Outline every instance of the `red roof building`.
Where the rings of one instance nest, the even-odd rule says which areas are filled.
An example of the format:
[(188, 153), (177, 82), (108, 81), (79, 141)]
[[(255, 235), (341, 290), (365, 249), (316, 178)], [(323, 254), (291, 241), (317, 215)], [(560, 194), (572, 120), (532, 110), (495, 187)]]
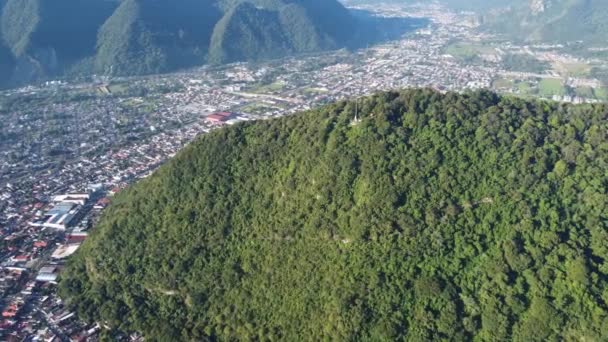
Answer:
[(30, 257), (27, 255), (19, 255), (14, 257), (13, 256), (13, 260), (19, 262), (28, 261)]
[(102, 209), (106, 207), (110, 204), (110, 199), (106, 197), (105, 197), (96, 202), (94, 208), (98, 209)]
[(22, 306), (15, 304), (11, 304), (2, 312), (2, 316), (6, 318), (11, 318), (16, 316)]
[(87, 237), (87, 235), (68, 235), (66, 243), (69, 245), (70, 244), (79, 244), (85, 241)]
[(34, 243), (34, 247), (41, 248), (47, 247), (47, 242), (43, 241), (37, 241), (35, 242)]
[(206, 117), (206, 120), (212, 123), (222, 123), (228, 121), (232, 115), (232, 113), (226, 112), (217, 112)]

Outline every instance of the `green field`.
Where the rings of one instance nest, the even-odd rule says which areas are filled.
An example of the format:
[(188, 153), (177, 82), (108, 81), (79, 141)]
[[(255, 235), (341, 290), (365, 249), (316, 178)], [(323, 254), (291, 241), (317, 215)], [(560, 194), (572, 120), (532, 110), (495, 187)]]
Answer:
[(566, 95), (566, 89), (560, 79), (556, 79), (544, 78), (539, 83), (539, 94), (542, 96), (548, 96), (559, 95), (561, 96)]
[(537, 93), (537, 89), (533, 88), (531, 84), (528, 82), (520, 82), (518, 83), (517, 84), (517, 88), (520, 94), (525, 95), (535, 94)]
[(494, 49), (492, 46), (482, 45), (471, 43), (462, 42), (458, 42), (449, 45), (445, 50), (445, 53), (449, 54), (456, 58), (464, 60), (469, 60), (473, 59), (477, 57), (481, 54), (486, 54), (493, 53)]
[(269, 112), (271, 112), (277, 109), (282, 109), (281, 107), (275, 106), (271, 106), (264, 103), (259, 102), (255, 102), (248, 105), (242, 108), (241, 111), (245, 113), (254, 114), (265, 114)]
[(595, 96), (595, 94), (593, 88), (589, 87), (579, 87), (575, 89), (575, 94), (578, 96), (585, 98), (594, 98)]
[(306, 88), (302, 91), (307, 95), (313, 95), (326, 93), (327, 91), (326, 89), (316, 88)]
[(577, 63), (558, 63), (554, 65), (555, 69), (565, 76), (576, 77), (586, 77), (590, 76), (591, 70), (591, 66), (585, 63), (579, 62)]
[(509, 79), (501, 78), (494, 80), (492, 83), (493, 88), (498, 89), (512, 89), (514, 85), (514, 81)]
[(113, 84), (107, 87), (112, 94), (117, 94), (124, 93), (128, 88), (129, 87), (125, 84)]
[(608, 88), (598, 88), (594, 89), (594, 94), (596, 98), (596, 99), (606, 101), (608, 101)]
[(285, 83), (281, 82), (274, 82), (270, 84), (254, 86), (251, 90), (251, 92), (256, 93), (274, 93), (282, 91), (285, 87)]

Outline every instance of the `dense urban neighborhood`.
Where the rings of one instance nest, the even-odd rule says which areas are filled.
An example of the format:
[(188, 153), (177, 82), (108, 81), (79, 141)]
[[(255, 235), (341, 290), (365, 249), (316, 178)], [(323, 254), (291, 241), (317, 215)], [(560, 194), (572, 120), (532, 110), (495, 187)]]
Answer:
[[(292, 114), (341, 99), (358, 97), (381, 90), (412, 87), (428, 87), (443, 91), (464, 91), (489, 87), (499, 92), (576, 103), (593, 103), (608, 100), (605, 86), (591, 74), (592, 66), (606, 61), (582, 58), (566, 53), (564, 46), (527, 46), (501, 40), (475, 30), (478, 21), (473, 14), (451, 12), (437, 4), (412, 6), (386, 5), (372, 9), (381, 16), (417, 18), (414, 29), (398, 40), (353, 51), (344, 50), (285, 58), (268, 62), (240, 63), (216, 67), (208, 66), (172, 74), (127, 78), (98, 75), (89, 80), (59, 80), (0, 93), (0, 275), (1, 303), (0, 340), (71, 341), (96, 340), (105, 328), (102, 323), (83, 323), (56, 294), (55, 285), (66, 261), (86, 239), (114, 195), (138, 180), (146, 177), (198, 136), (222, 127), (244, 121), (269, 119)], [(519, 69), (504, 61), (534, 59), (534, 66)], [(138, 341), (140, 335), (127, 337)]]

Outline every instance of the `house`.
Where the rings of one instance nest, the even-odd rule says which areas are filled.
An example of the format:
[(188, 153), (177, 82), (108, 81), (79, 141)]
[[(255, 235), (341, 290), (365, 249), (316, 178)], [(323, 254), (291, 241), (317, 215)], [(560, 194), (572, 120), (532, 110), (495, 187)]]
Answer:
[(94, 206), (94, 209), (100, 210), (105, 208), (106, 207), (110, 204), (110, 199), (106, 197), (99, 199)]
[(57, 279), (60, 271), (59, 267), (50, 265), (52, 266), (48, 266), (42, 267), (38, 274), (37, 278), (36, 276), (36, 281), (43, 282), (50, 282), (54, 283)]
[(45, 241), (35, 241), (33, 245), (34, 247), (39, 248), (43, 248), (47, 247), (48, 243)]
[(228, 121), (233, 115), (233, 113), (225, 112), (218, 112), (210, 115), (206, 117), (207, 121), (213, 124), (222, 124)]
[(30, 258), (30, 256), (28, 255), (17, 255), (19, 256), (15, 256), (11, 259), (15, 262), (27, 262)]
[(84, 233), (75, 233), (67, 236), (67, 239), (66, 244), (70, 245), (73, 244), (81, 244), (87, 238), (88, 234)]
[(12, 301), (2, 312), (2, 317), (7, 318), (13, 318), (17, 316), (23, 306), (23, 301), (19, 299)]
[(43, 227), (64, 230), (71, 226), (74, 221), (78, 218), (84, 205), (89, 198), (89, 194), (71, 194), (67, 195), (63, 195), (54, 197), (55, 205), (45, 213), (43, 217), (30, 223), (31, 226), (38, 227)]

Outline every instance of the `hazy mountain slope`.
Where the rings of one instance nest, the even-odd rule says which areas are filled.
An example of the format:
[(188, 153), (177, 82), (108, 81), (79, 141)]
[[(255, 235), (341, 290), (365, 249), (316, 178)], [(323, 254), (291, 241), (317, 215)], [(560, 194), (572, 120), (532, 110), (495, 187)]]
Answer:
[(295, 3), (303, 7), (306, 11), (310, 19), (314, 24), (318, 32), (325, 36), (333, 46), (339, 46), (349, 42), (352, 38), (353, 31), (356, 30), (357, 23), (346, 8), (337, 1), (319, 0), (291, 0)]
[(339, 46), (339, 44), (333, 44), (329, 41), (321, 36), (321, 32), (317, 30), (315, 25), (312, 21), (311, 17), (306, 14), (306, 9), (296, 4), (289, 4), (281, 8), (278, 13), (279, 19), (289, 42), (290, 46), (295, 47), (300, 51), (313, 51), (317, 49), (329, 49), (333, 47)]
[[(71, 74), (109, 73), (123, 75), (133, 75), (163, 72), (206, 63), (209, 57), (216, 62), (254, 60), (280, 56), (296, 52), (315, 51), (347, 46), (357, 25), (346, 9), (335, 0), (184, 0), (180, 1), (158, 0), (1, 0), (0, 32), (2, 40), (15, 58), (12, 64), (0, 52), (1, 69), (13, 69), (14, 78), (10, 81), (15, 84)], [(210, 53), (212, 34), (214, 43)]]
[(0, 43), (0, 79), (5, 81), (3, 82), (0, 81), (0, 87), (12, 77), (14, 66), (14, 58), (10, 50), (5, 45)]
[[(418, 90), (381, 94), (355, 102), (343, 102), (282, 119), (245, 123), (203, 135), (154, 174), (117, 196), (95, 230), (62, 273), (61, 292), (83, 317), (126, 330), (143, 330), (147, 340), (169, 341), (214, 340), (276, 340), (435, 341), (439, 340), (520, 341), (574, 340), (597, 341), (608, 340), (608, 225), (607, 216), (608, 108), (604, 105), (573, 106), (549, 102), (502, 98), (487, 92), (460, 95)], [(353, 122), (356, 107), (362, 122)]]
[(9, 0), (2, 11), (1, 23), (2, 29), (2, 37), (16, 58), (16, 69), (14, 82), (26, 82), (40, 78), (60, 74), (73, 65), (95, 54), (95, 43), (98, 29), (115, 8), (116, 3), (112, 1), (88, 0), (63, 0), (59, 1), (37, 0)]
[(487, 27), (499, 33), (503, 33), (514, 39), (563, 43), (564, 42), (582, 41), (588, 44), (608, 43), (608, 25), (605, 19), (608, 14), (608, 2), (601, 0), (530, 0), (525, 3), (486, 17)]
[(236, 6), (226, 13), (216, 26), (212, 36), (209, 57), (210, 62), (217, 64), (238, 61), (264, 59), (275, 57), (294, 52), (294, 47), (289, 40), (277, 12), (257, 7), (250, 3), (245, 2)]
[(2, 35), (3, 39), (14, 54), (19, 55), (23, 54), (30, 45), (33, 33), (35, 32), (40, 22), (40, 17), (41, 5), (40, 0), (33, 1), (13, 0), (8, 0), (2, 10), (1, 23)]
[[(519, 5), (527, 2), (530, 0), (439, 0), (438, 2), (448, 6), (453, 9), (459, 10), (476, 11), (482, 13), (482, 12), (498, 8), (504, 8)], [(413, 4), (420, 3), (423, 1), (417, 0), (343, 0), (344, 3), (357, 5), (362, 4), (385, 3)]]
[[(584, 41), (589, 44), (603, 44), (608, 43), (608, 1), (602, 0), (440, 0), (440, 2), (454, 9), (461, 10), (475, 11), (483, 18), (484, 28), (507, 36), (511, 39), (525, 41), (560, 42)], [(346, 4), (395, 3), (415, 3), (419, 0), (344, 0)]]
[(101, 28), (98, 39), (98, 48), (95, 64), (95, 69), (100, 72), (111, 72), (117, 74), (141, 74), (161, 72), (192, 65), (202, 64), (210, 40), (212, 27), (219, 18), (220, 14), (211, 1), (189, 0), (180, 1), (179, 5), (169, 0), (125, 0)]
[(220, 63), (278, 57), (297, 52), (310, 52), (346, 46), (352, 43), (356, 26), (354, 19), (346, 9), (335, 0), (252, 0), (239, 2), (229, 10), (215, 28), (213, 35), (210, 52), (210, 60), (214, 63)]
[(530, 0), (441, 0), (448, 5), (455, 9), (475, 11), (481, 12), (499, 8), (511, 7), (520, 5), (525, 3)]
[(608, 2), (601, 0), (580, 0), (572, 2), (567, 6), (563, 7), (563, 12), (552, 18), (542, 20), (547, 21), (539, 30), (539, 35), (541, 39), (556, 41), (576, 41), (581, 40), (594, 43), (608, 43)]
[[(2, 28), (0, 24), (0, 79), (5, 81), (0, 81), (0, 88), (12, 77), (12, 73), (14, 68), (14, 58), (10, 49), (6, 45), (3, 37)], [(0, 0), (0, 17), (6, 1), (7, 0)]]

